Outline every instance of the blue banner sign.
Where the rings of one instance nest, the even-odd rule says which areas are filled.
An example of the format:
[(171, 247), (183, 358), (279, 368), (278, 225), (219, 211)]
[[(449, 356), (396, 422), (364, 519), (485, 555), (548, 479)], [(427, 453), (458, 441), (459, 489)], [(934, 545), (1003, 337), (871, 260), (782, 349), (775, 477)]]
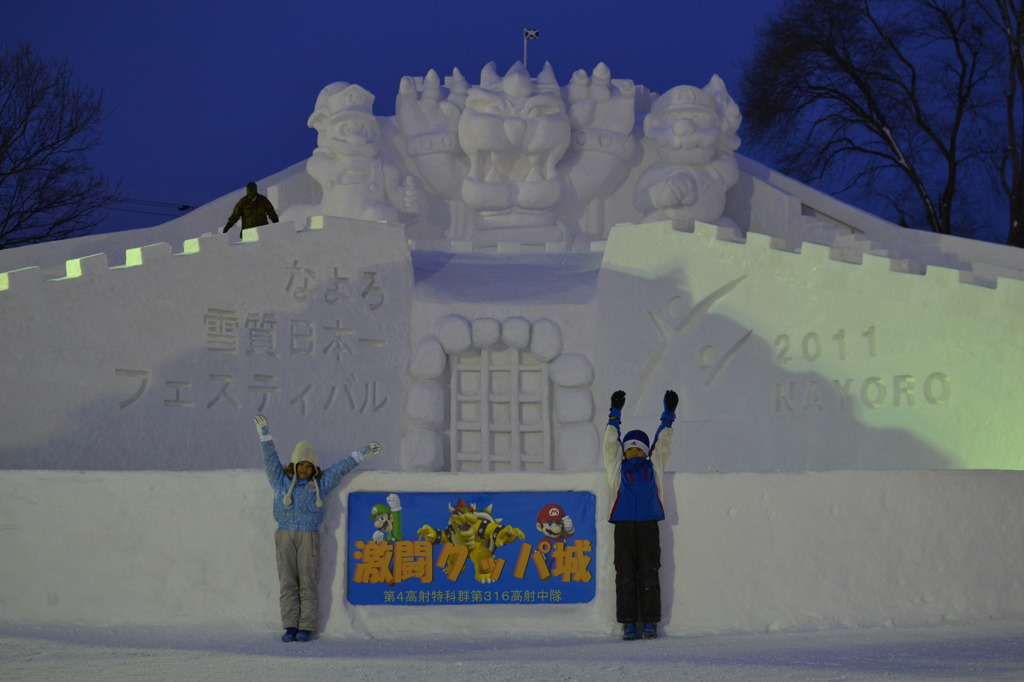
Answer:
[(587, 603), (595, 597), (596, 496), (587, 492), (392, 493), (385, 491), (352, 493), (348, 497), (348, 556), (347, 599), (354, 605), (458, 605)]

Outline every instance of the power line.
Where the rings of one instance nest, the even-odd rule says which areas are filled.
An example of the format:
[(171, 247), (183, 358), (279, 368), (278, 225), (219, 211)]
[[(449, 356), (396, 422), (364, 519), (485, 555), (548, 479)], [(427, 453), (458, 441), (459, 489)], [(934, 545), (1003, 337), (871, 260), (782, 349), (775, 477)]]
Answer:
[[(142, 205), (162, 208), (175, 209), (180, 212), (184, 212), (192, 210), (196, 207), (194, 206), (182, 203), (158, 202), (154, 201), (131, 199), (122, 199), (116, 203)], [(115, 209), (118, 210), (129, 210), (127, 209)]]
[(179, 217), (178, 215), (171, 213), (164, 213), (153, 211), (147, 211), (135, 209), (110, 207), (107, 210), (122, 212), (126, 212), (142, 214), (155, 215), (165, 217)]

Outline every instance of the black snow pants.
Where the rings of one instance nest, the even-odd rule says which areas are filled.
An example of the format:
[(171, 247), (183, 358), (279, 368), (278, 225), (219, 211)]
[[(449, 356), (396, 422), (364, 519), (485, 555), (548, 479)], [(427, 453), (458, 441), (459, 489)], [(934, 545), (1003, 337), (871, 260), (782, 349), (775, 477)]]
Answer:
[(661, 553), (658, 521), (620, 521), (614, 523), (614, 561), (616, 572), (616, 620), (621, 623), (637, 623), (639, 602), (639, 620), (643, 623), (652, 622), (656, 623), (661, 621), (661, 594), (659, 572), (661, 564)]

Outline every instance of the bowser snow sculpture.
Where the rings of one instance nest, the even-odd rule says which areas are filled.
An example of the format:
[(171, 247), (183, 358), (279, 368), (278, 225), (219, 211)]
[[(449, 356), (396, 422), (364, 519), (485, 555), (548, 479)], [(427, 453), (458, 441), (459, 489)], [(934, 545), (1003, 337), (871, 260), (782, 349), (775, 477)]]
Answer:
[(577, 71), (564, 94), (549, 63), (534, 80), (519, 61), (502, 77), (497, 75), (493, 61), (483, 68), (479, 86), (470, 86), (456, 68), (448, 81), (449, 87), (443, 90), (436, 72), (431, 70), (422, 81), (422, 92), (411, 77), (402, 78), (396, 109), (399, 127), (406, 140), (406, 149), (426, 185), (453, 207), (449, 238), (470, 240), (475, 248), (488, 248), (505, 241), (525, 244), (570, 243), (586, 226), (581, 217), (588, 202), (620, 185), (634, 164), (635, 87), (630, 80), (611, 80), (609, 67), (599, 63), (589, 79), (584, 71)]

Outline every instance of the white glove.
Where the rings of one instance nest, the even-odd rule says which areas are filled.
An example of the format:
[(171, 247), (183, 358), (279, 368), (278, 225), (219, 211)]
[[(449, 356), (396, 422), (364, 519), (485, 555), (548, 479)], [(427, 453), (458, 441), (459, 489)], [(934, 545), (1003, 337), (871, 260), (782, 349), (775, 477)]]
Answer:
[(373, 441), (363, 446), (358, 452), (364, 458), (374, 457), (380, 453), (381, 449), (381, 445), (377, 442)]
[(372, 538), (374, 542), (381, 542), (384, 540), (385, 536), (383, 532), (378, 530), (373, 533)]
[(562, 520), (563, 526), (563, 532), (571, 536), (574, 532), (574, 524), (571, 518), (565, 515)]
[(389, 507), (393, 511), (401, 511), (401, 505), (400, 500), (398, 494), (392, 493), (386, 497), (386, 501)]
[(254, 420), (261, 441), (272, 440), (269, 430), (269, 424), (267, 418), (262, 415), (257, 415)]

